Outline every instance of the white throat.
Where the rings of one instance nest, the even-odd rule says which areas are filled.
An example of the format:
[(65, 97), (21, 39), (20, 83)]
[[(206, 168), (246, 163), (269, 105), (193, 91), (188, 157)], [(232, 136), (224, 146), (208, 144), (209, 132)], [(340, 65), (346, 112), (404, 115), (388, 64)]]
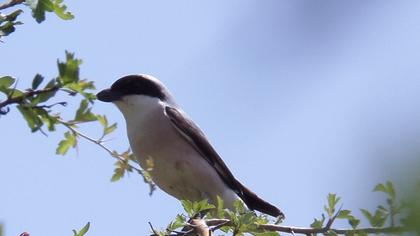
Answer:
[(146, 115), (155, 109), (162, 107), (162, 102), (157, 98), (144, 95), (128, 95), (126, 96), (125, 96), (120, 100), (114, 102), (114, 103), (123, 114), (126, 120), (129, 120), (134, 119), (138, 116), (142, 116)]

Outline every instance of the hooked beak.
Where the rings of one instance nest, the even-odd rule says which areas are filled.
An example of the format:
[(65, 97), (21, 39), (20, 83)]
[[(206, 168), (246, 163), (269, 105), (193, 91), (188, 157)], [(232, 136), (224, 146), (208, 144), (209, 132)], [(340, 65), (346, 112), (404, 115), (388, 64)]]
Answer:
[(121, 99), (123, 95), (121, 93), (113, 91), (110, 89), (104, 89), (96, 95), (98, 100), (105, 102), (113, 102)]

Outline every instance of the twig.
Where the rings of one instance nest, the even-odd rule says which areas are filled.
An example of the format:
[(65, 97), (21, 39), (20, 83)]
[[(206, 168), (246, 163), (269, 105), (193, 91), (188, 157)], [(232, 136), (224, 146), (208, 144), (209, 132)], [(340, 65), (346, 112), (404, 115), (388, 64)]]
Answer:
[(32, 108), (38, 108), (45, 109), (43, 108), (49, 109), (57, 105), (60, 105), (65, 107), (66, 105), (67, 107), (67, 102), (58, 102), (54, 103), (50, 105), (45, 105), (35, 106)]
[[(77, 135), (95, 144), (96, 144), (106, 151), (113, 157), (119, 160), (120, 161), (124, 162), (125, 160), (123, 159), (116, 153), (104, 145), (103, 145), (102, 141), (98, 140), (96, 140), (82, 133), (76, 129), (72, 127), (72, 125), (64, 121), (60, 120), (57, 121), (59, 122), (65, 126), (72, 132)], [(127, 163), (128, 166), (136, 171), (140, 174), (142, 174), (142, 171), (138, 168), (134, 166), (129, 163)]]
[(12, 7), (16, 5), (21, 4), (25, 2), (25, 0), (11, 0), (11, 1), (1, 4), (0, 5), (0, 10), (2, 10), (7, 8)]
[(5, 107), (9, 105), (17, 103), (21, 103), (26, 97), (32, 97), (32, 96), (41, 94), (45, 93), (54, 92), (60, 89), (59, 85), (39, 90), (33, 90), (26, 92), (19, 96), (13, 97), (10, 96), (5, 100), (1, 102), (0, 103), (0, 110)]
[(155, 236), (158, 236), (158, 234), (155, 230), (152, 224), (150, 223), (152, 222), (148, 222), (149, 225), (152, 231)]

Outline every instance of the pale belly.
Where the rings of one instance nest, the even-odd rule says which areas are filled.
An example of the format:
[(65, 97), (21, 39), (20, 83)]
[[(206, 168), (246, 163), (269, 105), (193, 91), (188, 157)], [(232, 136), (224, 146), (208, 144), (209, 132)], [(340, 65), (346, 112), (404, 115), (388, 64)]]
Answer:
[(214, 169), (195, 149), (185, 138), (181, 136), (164, 115), (157, 116), (160, 122), (156, 119), (148, 123), (148, 126), (136, 130), (143, 130), (142, 134), (133, 135), (129, 130), (129, 136), (130, 144), (135, 155), (138, 159), (143, 169), (151, 169), (150, 173), (154, 181), (162, 190), (178, 199), (184, 199), (194, 201), (198, 201), (204, 199), (209, 199), (211, 203), (216, 203), (217, 195), (223, 198), (226, 207), (232, 208), (235, 200), (239, 199), (237, 195), (229, 188), (226, 185)]

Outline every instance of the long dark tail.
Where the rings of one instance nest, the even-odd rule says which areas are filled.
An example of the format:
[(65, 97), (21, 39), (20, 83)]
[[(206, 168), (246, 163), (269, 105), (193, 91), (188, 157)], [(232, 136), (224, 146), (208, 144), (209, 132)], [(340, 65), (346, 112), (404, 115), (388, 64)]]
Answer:
[(269, 215), (283, 219), (285, 218), (285, 216), (282, 211), (275, 206), (262, 199), (259, 197), (253, 192), (246, 187), (241, 183), (237, 180), (238, 187), (240, 187), (242, 191), (242, 195), (240, 197), (251, 210), (256, 210)]

